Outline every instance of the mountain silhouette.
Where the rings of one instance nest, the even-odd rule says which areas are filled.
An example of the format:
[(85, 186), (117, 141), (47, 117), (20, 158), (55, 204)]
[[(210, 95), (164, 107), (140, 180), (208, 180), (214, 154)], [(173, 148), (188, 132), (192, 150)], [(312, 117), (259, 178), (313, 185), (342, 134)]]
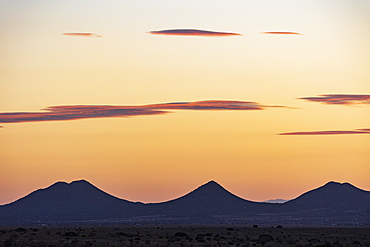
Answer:
[(101, 190), (84, 180), (80, 180), (69, 183), (63, 182), (58, 182), (44, 189), (39, 189), (20, 199), (12, 203), (6, 205), (0, 206), (0, 216), (4, 216), (5, 220), (10, 219), (25, 222), (43, 221), (84, 220), (91, 220), (104, 219), (112, 217), (125, 217), (134, 214), (134, 207), (139, 207), (141, 203), (133, 203), (113, 196)]
[(227, 214), (236, 215), (249, 215), (254, 214), (272, 209), (271, 205), (263, 204), (246, 200), (235, 195), (228, 191), (216, 182), (214, 181), (209, 181), (209, 182), (199, 187), (185, 195), (173, 200), (161, 203), (150, 204), (152, 210), (171, 215), (191, 216), (196, 214), (219, 215)]
[(239, 223), (252, 222), (262, 224), (266, 222), (291, 225), (298, 224), (316, 225), (318, 221), (322, 224), (361, 224), (366, 226), (370, 220), (370, 192), (362, 190), (348, 183), (342, 183), (330, 182), (316, 189), (307, 192), (294, 199), (282, 204), (267, 203), (248, 201), (233, 194), (213, 180), (176, 199), (160, 203), (136, 203), (115, 197), (101, 190), (85, 180), (80, 180), (69, 183), (58, 182), (44, 189), (39, 189), (20, 199), (9, 204), (0, 206), (0, 225), (18, 225), (47, 223), (54, 224), (95, 224), (100, 222), (149, 223), (178, 223), (189, 224), (198, 223), (202, 224), (209, 223)]
[(332, 181), (316, 189), (307, 192), (294, 199), (284, 203), (284, 207), (296, 210), (319, 209), (344, 210), (370, 210), (370, 191), (362, 190), (348, 183), (340, 183)]

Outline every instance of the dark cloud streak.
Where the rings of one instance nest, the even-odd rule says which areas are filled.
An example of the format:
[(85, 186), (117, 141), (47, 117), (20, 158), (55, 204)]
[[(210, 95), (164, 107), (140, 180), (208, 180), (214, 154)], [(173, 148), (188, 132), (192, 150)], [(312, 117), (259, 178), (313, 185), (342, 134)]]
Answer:
[(263, 34), (268, 34), (283, 35), (304, 35), (301, 33), (296, 32), (284, 31), (269, 31), (267, 32), (263, 32)]
[(194, 29), (172, 29), (170, 30), (150, 31), (149, 33), (157, 35), (164, 35), (183, 36), (203, 36), (212, 37), (231, 36), (235, 36), (242, 35), (238, 33), (222, 32), (214, 31), (210, 31)]
[(300, 99), (313, 102), (317, 102), (325, 104), (334, 105), (344, 105), (348, 106), (361, 105), (370, 105), (370, 95), (366, 95), (346, 94), (323, 94), (325, 95), (321, 95), (314, 97), (308, 97), (298, 98)]
[(63, 33), (63, 35), (69, 36), (73, 36), (88, 37), (102, 37), (104, 36), (92, 33)]
[(126, 117), (152, 115), (161, 115), (169, 113), (171, 112), (167, 110), (263, 110), (268, 107), (290, 108), (285, 106), (266, 106), (255, 102), (243, 101), (209, 100), (207, 101), (185, 102), (176, 102), (172, 103), (156, 104), (137, 106), (121, 106), (99, 105), (80, 105), (54, 106), (48, 107), (42, 111), (38, 112), (20, 112), (0, 113), (0, 123), (14, 123), (29, 122), (52, 121), (60, 121), (84, 119), (99, 118)]
[(297, 132), (293, 132), (281, 133), (278, 135), (339, 135), (358, 134), (370, 134), (370, 129), (360, 129), (356, 130), (339, 130), (321, 131), (311, 131)]
[(51, 121), (60, 121), (73, 120), (84, 119), (97, 118), (120, 117), (140, 116), (147, 115), (155, 115), (164, 114), (168, 112), (162, 111), (151, 110), (143, 109), (115, 109), (103, 106), (98, 106), (93, 109), (82, 109), (78, 107), (75, 109), (69, 108), (64, 110), (60, 108), (55, 110), (54, 111), (54, 107), (47, 108), (44, 112), (31, 112), (9, 113), (0, 113), (0, 123), (15, 123), (28, 122)]
[(170, 103), (150, 105), (146, 107), (153, 107), (157, 109), (162, 109), (185, 110), (263, 110), (265, 106), (259, 104), (255, 102), (237, 101), (226, 101), (211, 100), (207, 101), (187, 102)]
[(357, 131), (366, 131), (370, 132), (370, 128), (365, 128), (367, 129), (357, 129)]

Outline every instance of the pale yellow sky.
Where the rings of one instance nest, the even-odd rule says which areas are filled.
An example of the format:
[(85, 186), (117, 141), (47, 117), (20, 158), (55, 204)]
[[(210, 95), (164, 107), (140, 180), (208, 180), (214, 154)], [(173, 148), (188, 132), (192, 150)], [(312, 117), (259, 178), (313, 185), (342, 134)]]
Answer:
[[(4, 113), (37, 112), (49, 106), (92, 105), (138, 106), (161, 103), (188, 102), (207, 100), (251, 101), (264, 105), (274, 105), (294, 107), (299, 109), (271, 108), (260, 110), (169, 110), (173, 113), (161, 115), (45, 122), (1, 123), (0, 136), (0, 204), (11, 202), (38, 188), (47, 186), (57, 181), (68, 181), (84, 178), (110, 193), (129, 200), (151, 202), (167, 200), (181, 195), (210, 180), (215, 180), (243, 198), (254, 200), (277, 198), (289, 199), (331, 180), (348, 182), (370, 191), (370, 156), (370, 134), (339, 135), (279, 136), (281, 132), (352, 130), (370, 128), (369, 102), (358, 106), (330, 105), (306, 101), (298, 98), (329, 94), (370, 95), (369, 2), (364, 0), (308, 1), (298, 0), (266, 1), (177, 1), (100, 1), (26, 1), (3, 1), (0, 12), (0, 110)], [(216, 37), (153, 35), (147, 32), (168, 29), (195, 29), (241, 33), (243, 36)], [(267, 31), (285, 31), (298, 32), (304, 35), (261, 34)], [(104, 37), (67, 36), (62, 33), (93, 33)]]

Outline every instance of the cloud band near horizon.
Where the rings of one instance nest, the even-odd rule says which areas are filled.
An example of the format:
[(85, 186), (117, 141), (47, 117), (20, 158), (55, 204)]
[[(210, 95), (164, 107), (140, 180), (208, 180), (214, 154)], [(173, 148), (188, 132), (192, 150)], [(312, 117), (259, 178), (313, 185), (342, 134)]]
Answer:
[(281, 133), (277, 135), (339, 135), (358, 134), (370, 134), (370, 129), (357, 129), (355, 130), (338, 130), (320, 131), (309, 131), (297, 132), (293, 132)]
[(164, 35), (183, 36), (202, 36), (213, 37), (232, 36), (239, 36), (242, 34), (236, 33), (226, 32), (212, 31), (193, 29), (171, 29), (169, 30), (152, 31), (148, 32), (151, 34), (160, 35)]
[(302, 33), (287, 31), (268, 31), (264, 32), (261, 33), (265, 34), (269, 34), (284, 35), (303, 35)]
[(39, 112), (16, 112), (0, 113), (0, 123), (14, 123), (31, 122), (54, 121), (60, 121), (84, 119), (122, 117), (126, 117), (152, 115), (161, 115), (169, 113), (171, 112), (167, 110), (248, 110), (263, 110), (268, 107), (289, 108), (285, 106), (272, 106), (262, 105), (256, 102), (242, 101), (212, 100), (205, 101), (185, 102), (179, 102), (156, 104), (137, 106), (122, 106), (100, 105), (77, 105), (55, 106), (48, 107)]
[(370, 105), (370, 95), (366, 95), (346, 94), (323, 94), (325, 95), (321, 95), (314, 97), (303, 97), (298, 99), (300, 99), (312, 102), (317, 102), (330, 105), (344, 105), (348, 106), (363, 105)]
[(92, 33), (63, 33), (63, 35), (70, 36), (74, 36), (89, 37), (102, 37), (104, 36)]

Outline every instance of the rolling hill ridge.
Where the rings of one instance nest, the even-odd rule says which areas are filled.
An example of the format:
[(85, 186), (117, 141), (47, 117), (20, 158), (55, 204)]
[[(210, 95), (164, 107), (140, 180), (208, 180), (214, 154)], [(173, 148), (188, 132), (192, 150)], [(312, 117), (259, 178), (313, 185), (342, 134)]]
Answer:
[[(147, 203), (133, 202), (115, 197), (101, 190), (85, 180), (80, 180), (69, 183), (58, 182), (44, 189), (39, 189), (12, 203), (0, 206), (0, 224), (7, 225), (37, 224), (41, 223), (52, 224), (82, 224), (123, 223), (127, 224), (138, 223), (211, 223), (220, 223), (279, 222), (292, 225), (301, 224), (313, 225), (322, 218), (326, 219), (325, 224), (370, 224), (370, 192), (362, 190), (348, 183), (329, 182), (323, 186), (307, 192), (290, 201), (280, 204), (265, 203), (249, 201), (232, 194), (214, 180), (202, 185), (185, 195), (173, 200), (159, 203)], [(361, 219), (354, 222), (354, 219)]]

